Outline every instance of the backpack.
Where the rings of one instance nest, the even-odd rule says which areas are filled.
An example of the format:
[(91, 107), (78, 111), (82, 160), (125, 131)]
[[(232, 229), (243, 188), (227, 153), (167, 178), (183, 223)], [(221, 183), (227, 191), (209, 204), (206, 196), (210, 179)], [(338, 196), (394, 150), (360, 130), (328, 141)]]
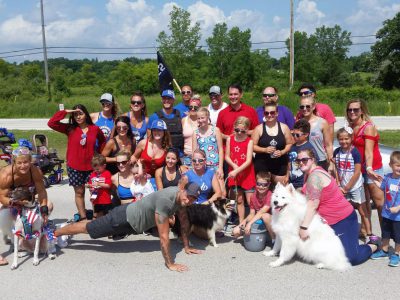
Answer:
[(170, 119), (165, 117), (162, 111), (160, 111), (156, 112), (157, 115), (159, 119), (163, 120), (166, 124), (171, 137), (172, 146), (181, 150), (183, 149), (184, 141), (183, 135), (183, 131), (180, 114), (179, 110), (173, 109), (174, 118)]

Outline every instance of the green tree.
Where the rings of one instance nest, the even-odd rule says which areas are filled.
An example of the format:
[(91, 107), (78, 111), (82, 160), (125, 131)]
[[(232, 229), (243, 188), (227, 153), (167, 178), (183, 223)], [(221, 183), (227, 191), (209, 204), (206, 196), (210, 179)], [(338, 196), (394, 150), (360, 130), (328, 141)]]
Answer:
[(159, 49), (165, 59), (167, 64), (173, 73), (178, 82), (187, 83), (194, 81), (191, 72), (194, 65), (193, 60), (197, 53), (196, 50), (201, 37), (200, 30), (200, 24), (196, 22), (193, 26), (190, 20), (190, 13), (184, 9), (174, 6), (170, 14), (170, 19), (168, 27), (171, 32), (169, 36), (165, 31), (160, 32), (157, 39), (159, 45)]
[(378, 71), (377, 78), (377, 83), (384, 89), (400, 88), (400, 12), (395, 15), (394, 19), (389, 19), (383, 22), (383, 27), (378, 31), (376, 36), (379, 41), (378, 41), (371, 47), (374, 61), (375, 61)]

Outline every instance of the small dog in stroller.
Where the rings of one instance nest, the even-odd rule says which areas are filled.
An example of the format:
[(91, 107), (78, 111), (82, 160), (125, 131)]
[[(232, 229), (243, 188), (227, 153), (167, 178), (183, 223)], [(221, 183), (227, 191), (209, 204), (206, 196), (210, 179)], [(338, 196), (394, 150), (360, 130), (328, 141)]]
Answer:
[[(36, 134), (32, 136), (32, 150), (34, 154), (33, 157), (33, 161), (41, 170), (44, 176), (44, 183), (46, 188), (53, 184), (57, 184), (61, 182), (63, 173), (62, 164), (65, 161), (60, 159), (59, 160), (56, 149), (48, 149), (48, 139), (46, 135), (42, 134)], [(49, 174), (47, 178), (45, 174)]]

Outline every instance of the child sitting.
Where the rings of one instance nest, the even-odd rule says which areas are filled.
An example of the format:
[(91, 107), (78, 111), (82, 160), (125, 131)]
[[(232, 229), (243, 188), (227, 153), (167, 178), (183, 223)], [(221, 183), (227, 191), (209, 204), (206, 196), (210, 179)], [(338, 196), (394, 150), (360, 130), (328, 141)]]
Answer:
[[(386, 175), (383, 180), (380, 187), (384, 192), (384, 205), (382, 211), (382, 249), (372, 254), (370, 259), (378, 259), (389, 258), (389, 266), (394, 267), (399, 266), (400, 240), (400, 196), (399, 192), (400, 188), (400, 151), (394, 151), (391, 155), (389, 164), (393, 172)], [(388, 251), (390, 239), (393, 239), (395, 243), (395, 252), (389, 255)]]
[(88, 183), (86, 186), (90, 189), (90, 193), (91, 195), (90, 199), (93, 205), (94, 215), (95, 218), (102, 216), (108, 213), (108, 211), (112, 209), (111, 194), (111, 174), (106, 168), (106, 161), (105, 157), (99, 154), (95, 154), (92, 159), (92, 165), (93, 171), (90, 175)]
[(139, 159), (132, 168), (132, 172), (134, 175), (134, 179), (130, 187), (131, 192), (133, 196), (134, 197), (132, 202), (135, 202), (142, 199), (144, 197), (154, 192), (154, 189), (152, 184), (143, 170), (143, 165), (140, 159)]
[(251, 227), (257, 220), (262, 219), (270, 235), (273, 242), (274, 242), (275, 236), (272, 230), (271, 223), (271, 214), (270, 210), (271, 204), (270, 204), (272, 192), (269, 188), (271, 183), (271, 173), (269, 172), (259, 171), (256, 176), (256, 192), (252, 196), (250, 202), (250, 212), (248, 216), (237, 226), (233, 229), (232, 234), (236, 238), (244, 234), (249, 235), (251, 232)]
[(292, 135), (295, 142), (292, 146), (289, 152), (289, 182), (297, 189), (302, 189), (304, 182), (304, 175), (299, 166), (295, 162), (297, 157), (297, 153), (301, 150), (309, 149), (316, 153), (314, 148), (308, 140), (310, 132), (310, 123), (305, 119), (301, 119), (296, 122), (292, 131)]

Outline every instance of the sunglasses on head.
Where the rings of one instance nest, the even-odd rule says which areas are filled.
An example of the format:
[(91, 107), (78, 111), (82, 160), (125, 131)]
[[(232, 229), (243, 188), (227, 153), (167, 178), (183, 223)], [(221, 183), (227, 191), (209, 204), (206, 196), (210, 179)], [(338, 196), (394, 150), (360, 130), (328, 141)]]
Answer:
[(140, 105), (144, 102), (140, 101), (131, 101), (131, 104), (134, 105)]
[(360, 112), (360, 108), (348, 108), (347, 111), (347, 113), (359, 113)]
[(310, 110), (311, 109), (311, 105), (300, 105), (299, 108), (301, 110)]
[(297, 159), (296, 158), (294, 162), (298, 165), (300, 165), (302, 162), (302, 164), (306, 164), (310, 159), (313, 159), (309, 157), (304, 157), (306, 158)]
[(304, 133), (292, 133), (292, 136), (296, 138), (298, 138), (305, 135)]
[(264, 115), (267, 116), (272, 116), (272, 117), (276, 115), (276, 111), (264, 111)]
[(308, 90), (306, 91), (300, 92), (298, 93), (300, 97), (301, 96), (307, 96), (313, 94), (313, 91)]
[(189, 107), (189, 111), (190, 110), (198, 111), (199, 110), (199, 106), (194, 106), (190, 105)]
[(190, 91), (182, 91), (182, 95), (189, 94), (193, 93)]
[(277, 96), (275, 95), (277, 94), (273, 94), (263, 93), (262, 96), (266, 98), (268, 97), (269, 98)]
[(271, 184), (269, 182), (265, 183), (266, 182), (256, 182), (256, 185), (260, 187), (267, 187)]
[(192, 159), (192, 162), (195, 163), (202, 163), (206, 160), (204, 159)]
[(237, 133), (246, 133), (246, 130), (244, 129), (235, 128), (234, 131)]

